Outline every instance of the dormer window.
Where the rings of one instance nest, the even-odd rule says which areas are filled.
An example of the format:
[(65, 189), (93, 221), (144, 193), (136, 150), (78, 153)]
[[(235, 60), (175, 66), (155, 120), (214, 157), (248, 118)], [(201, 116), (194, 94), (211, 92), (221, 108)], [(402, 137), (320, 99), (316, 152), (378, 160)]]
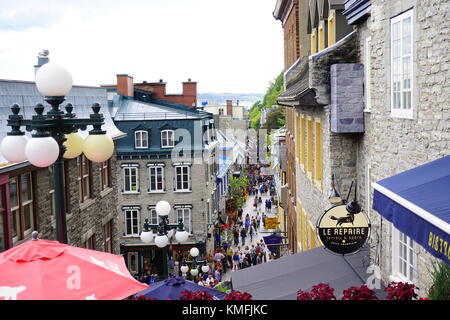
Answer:
[(164, 130), (162, 131), (161, 132), (161, 147), (164, 148), (173, 148), (175, 144), (174, 137), (174, 131), (172, 130)]
[(141, 130), (135, 132), (135, 148), (138, 149), (147, 149), (148, 147), (148, 132), (146, 131)]

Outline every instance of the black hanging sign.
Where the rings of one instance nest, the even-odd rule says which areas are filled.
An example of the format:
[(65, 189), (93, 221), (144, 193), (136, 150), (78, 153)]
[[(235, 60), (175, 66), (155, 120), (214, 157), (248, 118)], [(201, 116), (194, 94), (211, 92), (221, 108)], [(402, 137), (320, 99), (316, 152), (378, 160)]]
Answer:
[(320, 218), (317, 225), (317, 234), (320, 239), (326, 248), (335, 253), (344, 255), (356, 252), (364, 245), (369, 236), (370, 230), (370, 222), (364, 213), (359, 210), (356, 211), (348, 210), (346, 205), (342, 204), (333, 207), (327, 210)]

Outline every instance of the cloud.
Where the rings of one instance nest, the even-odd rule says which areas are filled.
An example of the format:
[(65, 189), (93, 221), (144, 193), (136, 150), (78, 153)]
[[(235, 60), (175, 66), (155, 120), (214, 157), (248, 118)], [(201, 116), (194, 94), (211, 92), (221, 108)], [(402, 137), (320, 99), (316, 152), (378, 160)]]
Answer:
[(5, 10), (0, 13), (0, 31), (20, 31), (29, 29), (34, 28), (46, 28), (50, 27), (59, 20), (62, 14), (62, 10), (57, 8), (46, 8), (30, 6), (12, 10)]
[[(136, 82), (165, 80), (168, 84), (168, 93), (181, 92), (181, 82), (190, 78), (198, 83), (198, 92), (265, 92), (268, 85), (283, 69), (283, 43), (281, 26), (272, 16), (274, 4), (272, 0), (181, 0), (148, 0), (106, 1), (102, 0), (30, 1), (24, 0), (25, 5), (19, 7), (12, 1), (0, 1), (1, 16), (9, 16), (0, 25), (0, 78), (30, 80), (34, 78), (33, 66), (36, 62), (37, 53), (44, 49), (49, 49), (51, 61), (63, 64), (72, 74), (76, 85), (96, 85), (116, 82), (116, 74), (123, 73), (132, 74)], [(4, 2), (9, 3), (9, 7), (2, 7)]]

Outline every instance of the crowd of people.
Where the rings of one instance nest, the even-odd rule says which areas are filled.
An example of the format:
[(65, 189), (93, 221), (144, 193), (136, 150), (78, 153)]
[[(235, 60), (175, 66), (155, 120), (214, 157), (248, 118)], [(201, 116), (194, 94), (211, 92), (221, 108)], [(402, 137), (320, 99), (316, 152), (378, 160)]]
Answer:
[[(274, 203), (275, 187), (271, 176), (263, 176), (259, 175), (259, 168), (251, 167), (247, 176), (248, 180), (247, 194), (254, 197), (253, 208), (252, 212), (248, 210), (243, 218), (244, 211), (241, 207), (238, 211), (237, 218), (232, 227), (233, 237), (233, 243), (221, 243), (219, 236), (216, 242), (220, 246), (215, 250), (211, 269), (206, 273), (201, 273), (192, 280), (202, 286), (213, 288), (222, 282), (224, 273), (230, 270), (234, 271), (243, 269), (266, 262), (268, 253), (267, 247), (262, 238), (254, 243), (255, 236), (260, 232), (262, 225), (265, 229), (265, 221), (267, 213), (272, 213), (272, 206), (277, 205)], [(150, 274), (140, 281), (150, 284), (156, 281), (157, 275)], [(265, 204), (265, 209), (262, 208), (262, 197), (266, 197)], [(250, 216), (253, 211), (254, 215)]]
[[(250, 168), (247, 178), (248, 178), (247, 195), (254, 196), (253, 211), (254, 215), (250, 216), (248, 210), (243, 218), (244, 211), (241, 207), (238, 211), (237, 219), (232, 226), (233, 240), (232, 244), (224, 243), (221, 248), (216, 249), (214, 257), (214, 274), (213, 278), (218, 282), (220, 282), (224, 273), (230, 270), (239, 270), (266, 262), (268, 253), (266, 245), (262, 239), (254, 243), (255, 236), (260, 232), (261, 226), (265, 227), (266, 214), (272, 212), (272, 207), (274, 203), (275, 187), (271, 176), (260, 176), (258, 168)], [(266, 197), (265, 204), (265, 209), (262, 209), (263, 197)]]

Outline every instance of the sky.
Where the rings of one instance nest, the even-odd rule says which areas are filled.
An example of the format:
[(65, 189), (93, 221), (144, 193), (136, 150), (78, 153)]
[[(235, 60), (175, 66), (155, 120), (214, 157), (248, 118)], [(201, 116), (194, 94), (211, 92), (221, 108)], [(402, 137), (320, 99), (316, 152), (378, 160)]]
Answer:
[(50, 50), (50, 61), (60, 64), (69, 70), (76, 85), (116, 84), (116, 74), (130, 74), (136, 82), (154, 82), (163, 79), (167, 84), (167, 93), (181, 93), (181, 82), (190, 79), (198, 82), (197, 88), (199, 93), (213, 92), (222, 93), (264, 93), (268, 86), (283, 69), (283, 36), (281, 22), (274, 19), (272, 15), (277, 0), (63, 0), (0, 0), (0, 79), (25, 80), (34, 81), (34, 66), (37, 61), (37, 54), (44, 49)]

